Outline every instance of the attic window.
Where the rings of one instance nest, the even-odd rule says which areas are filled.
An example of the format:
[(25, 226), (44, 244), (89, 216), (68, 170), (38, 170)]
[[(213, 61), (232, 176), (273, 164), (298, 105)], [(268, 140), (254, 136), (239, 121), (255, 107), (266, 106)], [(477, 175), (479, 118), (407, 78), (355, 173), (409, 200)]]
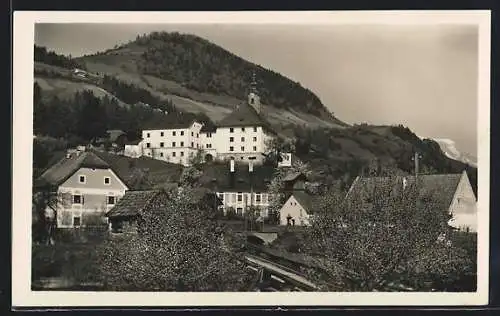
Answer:
[(104, 184), (105, 184), (109, 185), (110, 183), (110, 177), (104, 177)]

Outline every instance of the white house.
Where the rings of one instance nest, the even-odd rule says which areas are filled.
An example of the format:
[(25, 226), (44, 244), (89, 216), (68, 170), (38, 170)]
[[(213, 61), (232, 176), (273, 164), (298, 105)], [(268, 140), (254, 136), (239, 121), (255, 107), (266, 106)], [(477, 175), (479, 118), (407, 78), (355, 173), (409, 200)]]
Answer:
[(90, 225), (104, 224), (104, 214), (113, 207), (118, 200), (123, 196), (128, 188), (125, 184), (111, 168), (109, 164), (92, 152), (84, 151), (77, 151), (66, 156), (44, 172), (38, 180), (38, 183), (42, 183), (51, 187), (58, 199), (49, 204), (46, 211), (47, 217), (53, 217), (57, 212), (57, 227), (62, 228), (82, 227)]
[(309, 225), (310, 216), (313, 212), (313, 205), (311, 196), (305, 192), (301, 191), (294, 191), (289, 197), (283, 205), (280, 211), (280, 225), (305, 226)]
[(143, 156), (143, 142), (141, 139), (140, 141), (130, 142), (124, 145), (124, 156), (130, 157), (133, 158), (138, 158), (142, 156)]
[[(449, 225), (459, 230), (464, 231), (477, 232), (477, 201), (468, 177), (464, 170), (462, 173), (454, 174), (444, 174), (418, 175), (418, 187), (421, 192), (431, 193), (431, 202), (442, 210), (447, 212), (452, 215)], [(375, 186), (387, 184), (391, 179), (387, 177), (357, 177), (352, 184), (347, 197), (351, 196), (355, 196), (357, 192), (369, 190)], [(417, 182), (417, 177), (413, 176), (403, 176), (400, 183), (403, 189), (410, 184)]]
[(200, 132), (203, 125), (195, 120), (184, 122), (177, 122), (168, 118), (170, 117), (163, 117), (164, 119), (158, 119), (150, 123), (148, 127), (142, 131), (142, 147), (143, 155), (156, 159), (188, 166), (191, 158), (195, 156), (198, 150), (203, 148), (200, 136)]

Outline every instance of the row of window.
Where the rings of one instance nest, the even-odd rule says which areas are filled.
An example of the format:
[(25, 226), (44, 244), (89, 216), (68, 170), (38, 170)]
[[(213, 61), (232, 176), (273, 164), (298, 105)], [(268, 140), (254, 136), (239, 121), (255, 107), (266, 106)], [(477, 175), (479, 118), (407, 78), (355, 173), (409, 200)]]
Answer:
[[(72, 204), (76, 204), (83, 205), (84, 203), (84, 196), (82, 195), (80, 195), (76, 194), (78, 195), (73, 195), (72, 202)], [(115, 203), (115, 197), (113, 196), (107, 196), (106, 203), (108, 205), (114, 205)]]
[[(238, 202), (242, 202), (243, 200), (243, 192), (240, 192), (236, 193), (225, 193), (227, 194), (219, 193), (217, 194), (218, 196), (222, 201), (222, 202), (233, 203), (237, 201)], [(257, 193), (254, 194), (255, 198), (255, 202), (258, 203), (262, 202), (267, 203), (267, 194)]]
[[(230, 152), (233, 152), (234, 151), (234, 147), (232, 146), (230, 146), (229, 149)], [(240, 148), (243, 153), (245, 150), (245, 146), (241, 146)], [(257, 146), (253, 146), (253, 151), (257, 151)]]
[[(164, 142), (160, 142), (160, 148), (164, 148), (165, 147), (165, 143)], [(176, 147), (177, 143), (176, 142), (172, 142), (172, 146), (170, 147)], [(149, 148), (151, 148), (151, 143), (146, 143), (146, 147)], [(184, 143), (182, 140), (180, 143), (180, 147), (184, 147)], [(191, 142), (191, 148), (194, 148), (194, 142)], [(196, 147), (199, 148), (199, 144), (196, 144)]]
[[(79, 178), (79, 183), (85, 184), (86, 182), (86, 176), (84, 175), (80, 175)], [(110, 177), (104, 177), (104, 181), (103, 183), (107, 185), (110, 185), (111, 184), (111, 180)]]
[[(172, 136), (176, 136), (177, 135), (176, 131), (172, 131)], [(166, 134), (163, 132), (164, 131), (160, 132), (160, 136), (162, 137)], [(180, 131), (180, 136), (184, 136), (184, 131)], [(150, 137), (150, 133), (146, 133), (146, 137), (148, 138)], [(194, 137), (194, 132), (191, 132), (191, 136)], [(199, 134), (197, 132), (196, 137), (199, 138)], [(209, 133), (207, 133), (207, 137), (212, 137), (210, 136), (212, 135), (208, 136)]]
[[(229, 140), (229, 142), (234, 142), (234, 137), (230, 137)], [(245, 142), (245, 137), (241, 137), (241, 142)], [(257, 137), (253, 137), (253, 142), (256, 142), (257, 141)]]
[[(231, 127), (230, 129), (230, 133), (233, 133), (234, 132), (234, 128)], [(257, 132), (257, 127), (253, 127), (253, 132)], [(241, 131), (244, 132), (245, 132), (245, 127), (241, 127)]]

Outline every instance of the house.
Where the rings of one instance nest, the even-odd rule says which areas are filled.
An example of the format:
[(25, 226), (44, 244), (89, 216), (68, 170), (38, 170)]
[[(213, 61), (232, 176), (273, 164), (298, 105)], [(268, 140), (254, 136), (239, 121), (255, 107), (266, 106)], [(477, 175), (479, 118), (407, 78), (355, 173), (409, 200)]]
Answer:
[(134, 158), (138, 158), (142, 156), (143, 156), (143, 151), (142, 140), (137, 140), (135, 141), (131, 141), (127, 142), (124, 146), (124, 156)]
[(280, 225), (305, 226), (309, 225), (309, 218), (313, 211), (313, 198), (305, 189), (305, 185), (307, 178), (305, 174), (300, 172), (289, 172), (283, 179), (284, 185), (283, 192), (285, 193), (286, 201), (280, 209)]
[(190, 158), (194, 157), (201, 148), (200, 132), (203, 125), (194, 118), (190, 119), (180, 120), (178, 116), (174, 115), (159, 116), (155, 117), (152, 121), (148, 122), (142, 132), (142, 147), (143, 155), (156, 159), (179, 164), (186, 166), (190, 165)]
[(177, 182), (182, 171), (182, 166), (144, 157), (136, 159), (101, 151), (89, 149), (90, 150), (68, 150), (61, 158), (45, 171), (41, 175), (34, 183), (35, 192), (48, 191), (58, 198), (49, 204), (46, 212), (48, 217), (53, 218), (57, 213), (57, 228), (70, 228), (87, 226), (107, 223), (104, 214), (112, 208), (128, 190), (143, 190), (163, 188), (171, 183)]
[(204, 169), (199, 181), (201, 186), (216, 192), (222, 203), (222, 209), (225, 215), (229, 210), (233, 210), (237, 215), (243, 216), (250, 207), (255, 207), (261, 210), (260, 216), (264, 217), (268, 217), (269, 196), (267, 187), (275, 171), (271, 166), (247, 164), (233, 159), (228, 162), (214, 162), (210, 164), (204, 165)]
[[(388, 185), (392, 185), (394, 190), (399, 189), (403, 189), (411, 184), (416, 184), (420, 196), (429, 196), (430, 200), (425, 203), (431, 203), (439, 209), (447, 212), (453, 216), (448, 224), (458, 230), (466, 231), (477, 232), (477, 201), (468, 177), (464, 170), (462, 173), (454, 174), (440, 174), (409, 176), (403, 176), (396, 179), (387, 177), (357, 177), (354, 181), (349, 190), (346, 197), (348, 199), (359, 196), (360, 192), (373, 190), (377, 186)], [(396, 182), (397, 187), (393, 187)], [(391, 180), (395, 182), (391, 184)]]
[(48, 217), (52, 218), (56, 217), (58, 228), (69, 228), (103, 224), (103, 215), (124, 195), (128, 188), (124, 182), (115, 172), (108, 163), (89, 150), (84, 152), (79, 151), (72, 154), (67, 155), (43, 173), (34, 185), (38, 188), (44, 187), (54, 193), (57, 197), (56, 202), (48, 205), (46, 213)]
[(207, 127), (195, 119), (181, 120), (174, 114), (155, 117), (154, 121), (143, 128), (142, 135), (142, 146), (144, 155), (154, 158), (188, 166), (190, 157), (194, 156), (198, 150), (204, 150), (204, 161), (235, 159), (242, 162), (258, 164), (263, 162), (268, 151), (268, 141), (273, 138), (276, 134), (269, 123), (264, 117), (254, 77), (247, 101), (239, 105), (227, 116), (221, 120), (213, 127)]
[(307, 193), (303, 191), (296, 191), (292, 192), (280, 210), (280, 225), (304, 226), (308, 226), (310, 217), (314, 212), (313, 207), (313, 200), (312, 196)]

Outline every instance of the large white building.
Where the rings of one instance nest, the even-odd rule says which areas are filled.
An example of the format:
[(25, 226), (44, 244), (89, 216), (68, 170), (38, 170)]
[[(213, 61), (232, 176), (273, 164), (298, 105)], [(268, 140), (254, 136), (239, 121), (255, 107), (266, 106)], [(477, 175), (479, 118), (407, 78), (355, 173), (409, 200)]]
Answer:
[(200, 123), (194, 120), (186, 123), (178, 123), (166, 117), (147, 126), (142, 132), (142, 141), (137, 145), (127, 145), (125, 149), (125, 155), (145, 155), (157, 159), (189, 166), (189, 158), (196, 154), (197, 150), (203, 150), (203, 156), (205, 160), (227, 160), (231, 158), (244, 162), (252, 161), (257, 164), (263, 161), (268, 150), (267, 142), (276, 134), (262, 114), (260, 99), (253, 81), (247, 102), (237, 106), (235, 110), (222, 120), (216, 123), (216, 129), (207, 129)]

